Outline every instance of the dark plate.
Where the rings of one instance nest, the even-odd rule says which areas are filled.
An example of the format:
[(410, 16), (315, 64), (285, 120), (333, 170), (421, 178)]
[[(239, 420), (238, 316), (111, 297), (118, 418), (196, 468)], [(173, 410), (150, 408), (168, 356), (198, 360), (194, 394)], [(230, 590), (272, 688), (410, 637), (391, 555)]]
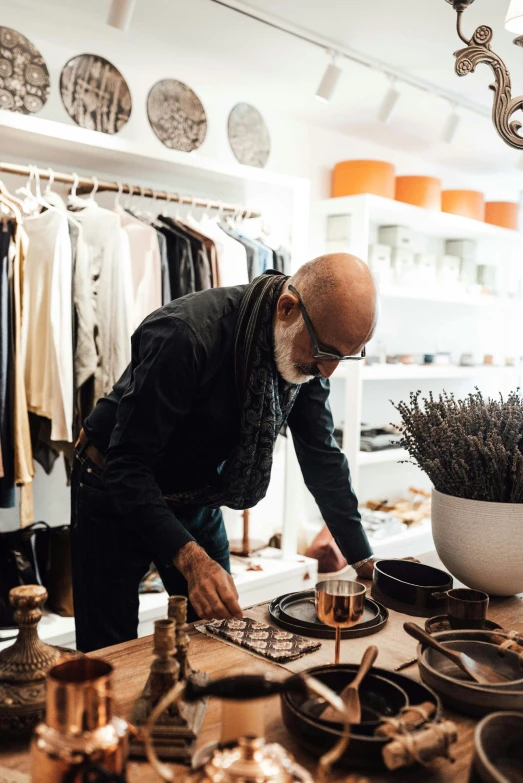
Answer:
[[(281, 696), (282, 720), (288, 731), (303, 748), (317, 758), (333, 746), (341, 734), (340, 730), (324, 726), (320, 721), (311, 718), (293, 705), (287, 693)], [(349, 745), (341, 761), (344, 765), (377, 770), (386, 770), (381, 754), (382, 748), (390, 739), (371, 736), (359, 735), (353, 731)], [(407, 694), (410, 705), (417, 705), (428, 701), (436, 705), (435, 718), (441, 718), (441, 703), (439, 697), (427, 686), (398, 673), (374, 667), (372, 673), (386, 679), (402, 688)], [(358, 664), (342, 664), (337, 666), (318, 666), (303, 672), (323, 681), (325, 677), (330, 678), (333, 671), (340, 671), (339, 689), (343, 688), (348, 671), (354, 676), (358, 668)]]
[[(314, 638), (335, 639), (335, 629), (318, 622), (314, 627), (305, 626), (296, 620), (290, 622), (281, 617), (280, 600), (288, 596), (282, 596), (273, 600), (269, 606), (269, 613), (273, 622), (286, 630), (299, 635)], [(352, 628), (342, 629), (341, 634), (341, 639), (359, 638), (379, 632), (384, 626), (388, 620), (389, 614), (387, 609), (371, 599), (365, 598), (365, 605), (370, 604), (369, 610), (369, 616), (373, 615), (374, 619), (360, 623)]]
[[(313, 629), (324, 628), (325, 624), (318, 619), (315, 607), (315, 590), (309, 590), (288, 594), (280, 597), (279, 601), (280, 615), (281, 619), (289, 623), (297, 623), (301, 626)], [(366, 601), (362, 618), (358, 625), (374, 624), (380, 612), (378, 605), (371, 601)]]
[[(438, 615), (440, 616), (433, 617), (427, 620), (425, 624), (425, 630), (429, 633), (438, 633), (452, 630), (447, 615)], [(498, 630), (502, 630), (503, 627), (493, 621), (487, 619), (483, 621), (483, 627), (476, 630), (484, 630), (489, 631)]]

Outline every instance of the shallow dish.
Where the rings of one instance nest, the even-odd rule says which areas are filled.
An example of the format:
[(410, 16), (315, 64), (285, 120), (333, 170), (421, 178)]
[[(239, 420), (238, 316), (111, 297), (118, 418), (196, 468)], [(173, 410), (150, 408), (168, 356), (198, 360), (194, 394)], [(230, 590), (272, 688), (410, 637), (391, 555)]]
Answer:
[(523, 733), (523, 714), (511, 712), (497, 712), (483, 719), (476, 728), (474, 739), (474, 756), (469, 783), (520, 783), (523, 779), (523, 744), (521, 740)]
[[(282, 718), (287, 730), (304, 749), (317, 758), (333, 746), (342, 733), (339, 729), (309, 717), (298, 709), (290, 700), (287, 694), (282, 694), (281, 699)], [(382, 758), (382, 749), (389, 739), (357, 733), (357, 727), (353, 727), (349, 745), (340, 762), (345, 766), (384, 771), (386, 768)], [(436, 705), (435, 719), (441, 718), (441, 703), (437, 694), (423, 684), (401, 674), (379, 668), (373, 668), (371, 673), (400, 686), (407, 695), (410, 706), (430, 702)], [(340, 664), (336, 666), (318, 666), (303, 672), (323, 681), (332, 673), (338, 676), (341, 690), (349, 677), (354, 677), (358, 668), (358, 664)]]
[[(443, 702), (460, 713), (476, 717), (485, 715), (491, 712), (502, 710), (523, 711), (523, 684), (519, 690), (504, 686), (498, 688), (494, 686), (485, 686), (448, 676), (427, 665), (425, 654), (426, 650), (419, 644), (418, 649), (418, 664), (421, 677), (425, 684), (436, 691), (440, 695)], [(434, 635), (441, 642), (448, 641), (449, 635), (456, 634), (471, 636), (485, 634), (489, 632), (469, 631), (451, 631)]]
[(445, 571), (418, 563), (401, 560), (380, 560), (375, 564), (373, 578), (372, 597), (389, 608), (409, 615), (416, 616), (430, 617), (444, 611), (446, 604), (446, 597), (435, 596), (451, 589), (453, 585), (452, 577)]
[[(425, 623), (425, 630), (432, 635), (434, 634), (452, 630), (459, 630), (457, 629), (451, 629), (448, 617), (448, 615), (439, 615), (428, 619)], [(489, 631), (502, 630), (502, 626), (486, 618), (483, 622), (483, 627), (480, 629), (475, 629), (473, 630)], [(468, 630), (466, 629), (458, 629), (461, 630)]]
[(461, 639), (442, 642), (448, 648), (468, 655), (479, 663), (486, 665), (507, 678), (505, 683), (481, 685), (468, 678), (466, 674), (451, 661), (438, 652), (430, 648), (426, 648), (422, 653), (426, 666), (451, 680), (457, 680), (465, 685), (496, 690), (502, 689), (523, 690), (523, 667), (519, 654), (509, 650), (502, 652), (498, 646), (484, 641), (468, 640)]
[[(290, 632), (303, 636), (315, 638), (335, 639), (335, 629), (327, 626), (317, 619), (314, 603), (314, 589), (297, 593), (286, 594), (275, 599), (269, 604), (269, 614), (272, 621), (277, 625)], [(341, 630), (341, 638), (346, 639), (362, 637), (376, 633), (382, 629), (388, 620), (389, 614), (386, 608), (370, 598), (366, 597), (363, 617), (361, 621), (355, 626)], [(281, 604), (287, 600), (291, 603), (286, 605), (287, 611), (282, 613)], [(303, 609), (303, 619), (297, 619), (300, 609), (300, 603)], [(293, 612), (295, 616), (291, 616), (289, 611)]]

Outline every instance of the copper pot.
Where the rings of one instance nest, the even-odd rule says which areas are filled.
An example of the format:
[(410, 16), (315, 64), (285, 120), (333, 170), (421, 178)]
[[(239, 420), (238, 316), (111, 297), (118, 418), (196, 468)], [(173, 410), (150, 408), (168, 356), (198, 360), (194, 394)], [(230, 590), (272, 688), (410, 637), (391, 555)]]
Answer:
[(102, 767), (109, 772), (122, 773), (126, 766), (129, 728), (127, 722), (115, 715), (111, 680), (113, 667), (101, 659), (86, 657), (59, 664), (50, 669), (47, 676), (46, 713), (45, 723), (38, 724), (31, 745), (32, 783), (81, 783), (84, 771), (92, 764)]

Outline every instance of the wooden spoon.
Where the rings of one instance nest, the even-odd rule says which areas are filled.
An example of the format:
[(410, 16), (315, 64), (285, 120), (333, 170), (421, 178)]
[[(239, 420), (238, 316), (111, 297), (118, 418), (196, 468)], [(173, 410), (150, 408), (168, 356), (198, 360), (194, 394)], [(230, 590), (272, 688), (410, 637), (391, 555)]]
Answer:
[(440, 643), (426, 632), (420, 627), (413, 623), (408, 622), (404, 624), (404, 630), (411, 636), (422, 643), (434, 649), (449, 659), (474, 681), (481, 685), (491, 684), (506, 683), (509, 679), (488, 666), (479, 663), (465, 653), (452, 650)]
[[(361, 683), (372, 667), (378, 655), (378, 648), (375, 646), (369, 646), (363, 654), (359, 668), (353, 680), (345, 687), (340, 696), (346, 708), (348, 716), (348, 722), (351, 724), (357, 724), (361, 722), (361, 707), (358, 690)], [(322, 712), (320, 717), (324, 720), (336, 722), (341, 722), (340, 714), (333, 707), (329, 706)]]

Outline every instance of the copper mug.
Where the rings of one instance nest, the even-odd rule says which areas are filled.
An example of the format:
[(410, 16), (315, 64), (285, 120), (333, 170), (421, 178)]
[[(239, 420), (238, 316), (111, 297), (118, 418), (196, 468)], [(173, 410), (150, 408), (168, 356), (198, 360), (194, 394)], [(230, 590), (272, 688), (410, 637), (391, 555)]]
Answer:
[(111, 679), (113, 667), (102, 659), (82, 657), (52, 667), (47, 673), (46, 714), (45, 722), (36, 727), (31, 745), (31, 783), (81, 783), (87, 768), (91, 765), (99, 766), (108, 772), (124, 773), (128, 752), (129, 724), (114, 714)]
[(335, 656), (335, 664), (339, 663), (340, 657), (341, 629), (351, 627), (359, 623), (363, 615), (366, 591), (366, 587), (359, 582), (338, 579), (322, 581), (315, 586), (315, 602), (316, 612), (319, 620), (329, 626), (335, 628), (336, 633)]

